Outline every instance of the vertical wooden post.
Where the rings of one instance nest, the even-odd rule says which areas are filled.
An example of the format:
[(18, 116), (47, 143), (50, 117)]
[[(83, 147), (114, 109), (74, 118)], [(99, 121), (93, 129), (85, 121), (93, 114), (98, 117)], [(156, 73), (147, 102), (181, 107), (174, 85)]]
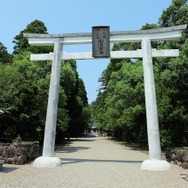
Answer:
[(143, 60), (144, 79), (145, 97), (146, 108), (147, 128), (148, 136), (149, 152), (149, 156), (151, 160), (154, 159), (161, 160), (161, 149), (160, 145), (159, 128), (158, 118), (157, 107), (156, 96), (155, 85), (153, 69), (152, 54), (151, 43), (150, 39), (144, 39), (142, 40)]
[(148, 139), (149, 151), (149, 160), (144, 161), (142, 164), (141, 169), (148, 170), (168, 170), (171, 168), (169, 163), (161, 160), (161, 154), (160, 137), (159, 128), (158, 117), (157, 108), (156, 93), (155, 88), (154, 73), (153, 68), (152, 55), (151, 40), (149, 39), (144, 39), (142, 40), (143, 60), (144, 79), (145, 95), (146, 110), (147, 126)]
[(59, 90), (60, 77), (61, 67), (61, 59), (62, 49), (62, 45), (60, 42), (56, 42), (54, 45), (54, 54), (52, 63), (51, 76), (49, 93), (47, 110), (45, 128), (44, 142), (43, 149), (43, 156), (52, 157), (53, 157), (54, 153), (55, 139), (56, 130), (57, 112), (58, 108)]
[(43, 148), (43, 153), (42, 157), (37, 158), (34, 162), (33, 165), (39, 167), (49, 167), (60, 166), (61, 162), (59, 158), (55, 157), (54, 156), (55, 138), (56, 132), (57, 112), (58, 108), (59, 90), (61, 67), (61, 66), (62, 44), (58, 41), (54, 43), (54, 52), (51, 71), (51, 76), (49, 92), (48, 102), (46, 118), (45, 129), (44, 141)]

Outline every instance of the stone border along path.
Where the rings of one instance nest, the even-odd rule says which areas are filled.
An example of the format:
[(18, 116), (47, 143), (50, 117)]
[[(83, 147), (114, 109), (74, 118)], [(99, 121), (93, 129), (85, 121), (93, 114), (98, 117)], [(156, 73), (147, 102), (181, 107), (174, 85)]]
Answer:
[(149, 157), (147, 152), (124, 146), (117, 142), (113, 141), (106, 137), (95, 137), (95, 135), (89, 135), (91, 136), (71, 140), (71, 141), (64, 146), (57, 146), (54, 154), (62, 160), (62, 166), (53, 168), (38, 168), (34, 167), (30, 164), (20, 165), (16, 165), (4, 164), (3, 168), (0, 172), (0, 188), (67, 188), (174, 188), (188, 188), (188, 181), (186, 178), (188, 174), (188, 170), (185, 170), (178, 166), (172, 164), (172, 167), (170, 171), (162, 171), (158, 172), (154, 171), (145, 171), (140, 169), (141, 163)]

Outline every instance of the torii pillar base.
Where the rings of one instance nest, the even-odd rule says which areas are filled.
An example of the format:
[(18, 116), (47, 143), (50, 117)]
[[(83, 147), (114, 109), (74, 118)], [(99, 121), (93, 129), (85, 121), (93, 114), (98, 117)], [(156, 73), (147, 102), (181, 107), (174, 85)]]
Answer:
[(57, 167), (62, 165), (61, 160), (57, 157), (48, 157), (43, 156), (36, 158), (34, 162), (33, 161), (33, 166), (35, 167), (44, 168)]
[(168, 171), (171, 169), (171, 165), (166, 161), (164, 160), (146, 160), (142, 163), (141, 168), (142, 170), (157, 171)]

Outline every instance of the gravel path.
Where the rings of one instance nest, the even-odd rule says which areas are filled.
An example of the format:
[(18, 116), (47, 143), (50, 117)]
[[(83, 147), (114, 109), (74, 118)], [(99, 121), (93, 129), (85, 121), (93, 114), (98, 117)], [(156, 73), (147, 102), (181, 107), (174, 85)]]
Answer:
[(176, 165), (172, 165), (172, 169), (170, 171), (160, 172), (146, 171), (139, 169), (143, 160), (148, 159), (148, 155), (147, 152), (133, 149), (124, 146), (105, 137), (93, 137), (80, 138), (72, 141), (65, 146), (58, 146), (56, 149), (56, 156), (62, 159), (62, 166), (54, 168), (38, 168), (34, 167), (30, 164), (20, 165), (21, 166), (4, 164), (4, 168), (0, 171), (0, 188), (188, 188), (188, 180), (182, 179), (188, 176), (188, 170), (185, 170)]

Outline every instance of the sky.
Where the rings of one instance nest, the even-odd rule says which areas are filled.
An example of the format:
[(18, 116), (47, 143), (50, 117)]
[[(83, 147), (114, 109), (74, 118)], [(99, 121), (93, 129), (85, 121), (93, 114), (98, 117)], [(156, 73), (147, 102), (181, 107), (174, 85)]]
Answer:
[[(19, 34), (29, 24), (36, 19), (42, 21), (47, 28), (49, 34), (77, 33), (84, 32), (91, 32), (93, 26), (110, 26), (110, 31), (123, 31), (138, 30), (147, 23), (152, 24), (157, 24), (162, 12), (172, 4), (172, 0), (34, 0), (30, 1), (24, 0), (0, 0), (0, 42), (2, 42), (7, 49), (9, 53), (12, 53), (14, 44), (12, 42), (15, 36)], [(110, 61), (110, 59), (97, 60), (81, 60), (77, 61), (77, 70), (79, 73), (80, 78), (82, 78), (85, 84), (89, 103), (95, 100), (101, 83), (97, 82), (102, 73), (107, 67)], [(80, 52), (91, 51), (91, 46), (85, 45), (81, 45), (79, 46), (66, 46), (62, 49), (67, 52), (76, 51)]]

